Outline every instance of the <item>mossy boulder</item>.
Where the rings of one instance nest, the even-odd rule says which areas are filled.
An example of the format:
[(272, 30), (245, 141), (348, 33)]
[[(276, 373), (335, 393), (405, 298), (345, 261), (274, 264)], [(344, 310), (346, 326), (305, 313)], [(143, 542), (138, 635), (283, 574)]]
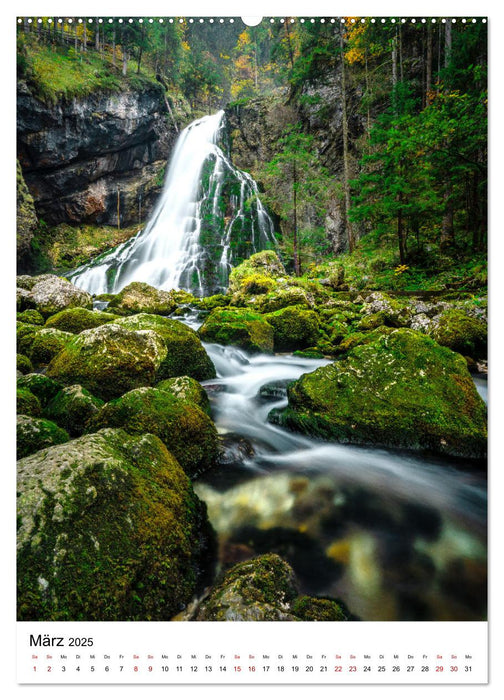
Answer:
[(199, 330), (199, 336), (203, 341), (228, 345), (235, 345), (253, 353), (272, 352), (274, 345), (274, 329), (261, 314), (245, 309), (230, 307), (226, 308), (217, 308), (212, 311)]
[[(360, 322), (367, 326), (362, 330), (369, 330), (380, 325), (386, 325), (397, 328), (408, 326), (412, 320), (413, 314), (409, 306), (398, 301), (383, 292), (373, 292), (365, 298), (365, 303), (362, 305), (361, 312), (364, 318)], [(370, 319), (366, 319), (366, 317), (373, 317)]]
[(408, 329), (398, 329), (369, 343), (355, 347), (341, 360), (304, 375), (288, 387), (289, 404), (285, 410), (272, 413), (271, 419), (286, 427), (321, 438), (345, 443), (370, 444), (401, 448), (426, 449), (438, 453), (481, 459), (486, 455), (486, 408), (474, 385), (463, 357), (439, 345), (429, 337)]
[(202, 310), (206, 310), (210, 311), (215, 308), (228, 306), (230, 304), (231, 298), (230, 296), (222, 294), (217, 294), (209, 297), (205, 297), (197, 299), (193, 302), (193, 305)]
[(313, 311), (302, 307), (294, 306), (290, 306), (271, 313), (265, 314), (264, 319), (274, 328), (274, 351), (281, 352), (299, 350), (316, 345), (319, 334), (319, 322), (317, 314)]
[(35, 366), (43, 366), (48, 365), (51, 360), (62, 351), (74, 336), (73, 334), (53, 328), (40, 328), (34, 336), (29, 353), (31, 359)]
[(194, 619), (201, 621), (285, 621), (318, 620), (343, 621), (349, 619), (346, 608), (334, 601), (298, 595), (298, 588), (293, 570), (289, 564), (276, 554), (265, 554), (236, 565), (226, 572), (197, 610)]
[(168, 315), (174, 311), (177, 307), (177, 303), (170, 292), (162, 291), (146, 283), (138, 282), (133, 282), (128, 285), (109, 302), (109, 309), (122, 315), (142, 313)]
[(75, 307), (76, 308), (66, 309), (48, 318), (45, 324), (45, 328), (53, 328), (70, 333), (77, 334), (84, 330), (90, 329), (118, 319), (118, 316), (110, 313)]
[(42, 407), (45, 407), (47, 404), (62, 388), (61, 384), (43, 374), (35, 373), (30, 373), (20, 377), (17, 381), (17, 387), (28, 389), (31, 393), (37, 397)]
[(52, 420), (67, 431), (73, 437), (77, 437), (83, 434), (90, 418), (96, 414), (104, 404), (103, 401), (95, 397), (88, 391), (80, 385), (73, 385), (71, 386), (62, 388), (48, 403), (43, 412), (46, 417)]
[(107, 429), (38, 452), (18, 461), (18, 529), (17, 534), (18, 620), (119, 621), (168, 620), (180, 612), (206, 581), (204, 576), (211, 566), (214, 536), (207, 519), (205, 507), (194, 494), (189, 480), (175, 459), (157, 437), (152, 435), (131, 436), (120, 430)]
[(381, 326), (369, 332), (356, 332), (346, 335), (339, 344), (336, 349), (336, 355), (345, 355), (355, 347), (375, 342), (379, 338), (383, 335), (390, 335), (394, 329), (386, 326)]
[(70, 438), (67, 432), (53, 422), (45, 419), (26, 415), (18, 415), (16, 426), (16, 451), (18, 459), (25, 457), (40, 450), (50, 446), (67, 442)]
[(151, 433), (157, 435), (179, 462), (189, 476), (193, 477), (215, 465), (218, 455), (218, 441), (216, 428), (210, 417), (196, 405), (177, 398), (169, 393), (157, 388), (143, 387), (129, 392), (105, 405), (88, 423), (87, 433), (106, 427), (122, 428), (131, 434)]
[(25, 374), (33, 372), (33, 368), (32, 364), (30, 360), (27, 356), (20, 354), (16, 354), (16, 369), (23, 374)]
[(210, 415), (210, 402), (206, 391), (196, 379), (186, 376), (176, 377), (163, 380), (156, 385), (156, 388), (165, 391), (169, 393), (181, 401), (188, 402), (196, 405), (206, 413)]
[(35, 309), (25, 309), (27, 310), (17, 313), (16, 317), (16, 321), (41, 326), (45, 324), (44, 317)]
[(166, 346), (162, 338), (155, 332), (148, 330), (132, 331), (114, 323), (83, 331), (72, 339), (60, 353), (52, 360), (47, 369), (47, 375), (66, 385), (80, 384), (94, 395), (106, 401), (119, 396), (136, 387), (149, 385), (153, 383), (160, 365), (166, 357)]
[(470, 316), (460, 309), (449, 309), (436, 318), (430, 330), (430, 335), (440, 344), (464, 355), (482, 357), (486, 356), (487, 348), (487, 327), (485, 322), (481, 320)]
[(181, 376), (190, 376), (199, 381), (213, 378), (217, 375), (213, 363), (206, 352), (196, 332), (181, 322), (174, 319), (165, 318), (152, 314), (141, 313), (134, 316), (122, 319), (116, 323), (122, 328), (132, 331), (153, 331), (163, 339), (166, 347), (166, 355), (159, 367), (156, 374), (157, 381), (167, 378)]
[(54, 275), (42, 275), (35, 278), (35, 282), (30, 291), (30, 295), (35, 307), (45, 319), (46, 318), (64, 309), (75, 307), (92, 308), (92, 299), (91, 295), (75, 286), (65, 279)]
[(292, 306), (303, 307), (309, 309), (315, 306), (313, 298), (310, 294), (300, 287), (287, 285), (285, 288), (277, 288), (274, 292), (265, 295), (258, 299), (256, 305), (257, 309), (263, 313), (268, 313)]
[(42, 411), (41, 405), (38, 399), (28, 388), (18, 386), (16, 390), (16, 413), (35, 417), (41, 416)]
[(31, 348), (36, 334), (40, 329), (40, 326), (20, 321), (16, 321), (16, 348), (18, 354), (22, 354), (29, 357), (31, 352)]
[[(286, 276), (286, 272), (284, 267), (278, 256), (274, 251), (267, 250), (254, 254), (231, 271), (229, 278), (229, 293), (239, 292), (243, 292), (249, 287), (247, 294), (259, 294), (271, 291), (274, 287), (276, 278)], [(255, 291), (251, 291), (255, 284), (259, 288)]]

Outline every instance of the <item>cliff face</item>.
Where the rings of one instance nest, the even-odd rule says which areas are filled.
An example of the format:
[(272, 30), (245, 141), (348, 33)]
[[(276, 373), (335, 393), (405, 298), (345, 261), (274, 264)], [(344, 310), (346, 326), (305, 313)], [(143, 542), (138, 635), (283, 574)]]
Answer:
[(136, 223), (150, 211), (162, 186), (163, 171), (176, 134), (175, 130), (165, 117), (166, 109), (161, 88), (153, 86), (142, 91), (128, 91), (118, 94), (104, 94), (96, 93), (51, 105), (45, 104), (32, 95), (26, 83), (18, 86), (17, 118), (18, 136), (18, 156), (26, 183), (33, 198), (37, 213), (47, 224), (70, 223), (90, 223), (117, 226), (118, 204), (121, 227)]
[[(319, 161), (334, 177), (336, 181), (342, 182), (344, 170), (343, 157), (343, 121), (341, 71), (336, 70), (321, 76), (318, 81), (304, 87), (302, 93), (289, 98), (286, 93), (275, 98), (258, 98), (227, 108), (226, 112), (229, 128), (231, 158), (235, 164), (257, 176), (257, 167), (272, 159), (278, 149), (278, 140), (287, 125), (301, 123), (304, 131), (314, 137)], [(342, 253), (347, 248), (344, 202), (340, 197), (329, 202), (324, 220), (319, 223), (324, 226), (326, 236), (330, 240), (334, 254)], [(357, 162), (360, 156), (356, 143), (365, 131), (365, 120), (363, 115), (358, 113), (356, 108), (358, 95), (349, 93), (347, 100), (350, 169), (352, 178), (358, 171)]]

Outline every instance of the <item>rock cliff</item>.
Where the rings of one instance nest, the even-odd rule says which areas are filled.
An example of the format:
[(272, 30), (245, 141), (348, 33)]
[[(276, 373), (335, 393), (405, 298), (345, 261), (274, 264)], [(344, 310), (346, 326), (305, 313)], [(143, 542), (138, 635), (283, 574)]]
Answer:
[(121, 226), (132, 225), (143, 219), (151, 208), (161, 188), (166, 161), (176, 136), (175, 130), (165, 117), (166, 109), (161, 86), (151, 85), (140, 91), (129, 90), (119, 93), (93, 93), (88, 96), (60, 101), (52, 105), (43, 102), (33, 95), (27, 84), (21, 82), (18, 87), (17, 117), (18, 139), (18, 156), (26, 183), (34, 201), (37, 215), (48, 224), (63, 223), (117, 225), (118, 211)]

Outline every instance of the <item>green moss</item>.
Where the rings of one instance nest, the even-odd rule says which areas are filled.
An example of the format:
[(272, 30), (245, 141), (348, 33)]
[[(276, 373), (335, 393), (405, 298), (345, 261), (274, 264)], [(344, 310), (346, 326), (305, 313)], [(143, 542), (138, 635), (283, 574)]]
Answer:
[(174, 319), (169, 319), (155, 315), (142, 313), (121, 320), (116, 324), (122, 328), (134, 331), (141, 331), (150, 330), (156, 332), (164, 341), (167, 352), (156, 373), (156, 382), (169, 377), (189, 376), (199, 381), (213, 378), (217, 375), (213, 363), (205, 351), (197, 334), (181, 322)]
[(476, 390), (463, 358), (425, 336), (412, 330), (399, 329), (375, 338), (372, 342), (355, 347), (342, 360), (305, 375), (288, 387), (289, 406), (271, 418), (287, 427), (325, 439), (362, 444), (372, 444), (430, 450), (441, 453), (482, 459), (486, 453), (486, 408)]
[(18, 459), (25, 457), (42, 449), (50, 446), (67, 442), (70, 438), (66, 431), (62, 429), (54, 423), (48, 420), (41, 418), (36, 418), (25, 415), (19, 415), (17, 418), (16, 433), (16, 451)]
[(177, 303), (174, 299), (171, 293), (159, 290), (146, 283), (134, 282), (127, 286), (110, 300), (108, 308), (121, 314), (133, 314), (142, 313), (168, 315), (174, 311), (177, 307)]
[(468, 316), (463, 310), (457, 309), (449, 309), (442, 314), (431, 332), (432, 336), (438, 343), (464, 355), (482, 357), (486, 357), (487, 347), (487, 328), (485, 323), (481, 320)]
[(48, 318), (44, 325), (48, 328), (53, 328), (70, 333), (77, 334), (84, 330), (97, 327), (104, 324), (118, 319), (117, 315), (100, 311), (93, 311), (88, 309), (75, 307), (76, 308), (66, 309)]
[(204, 297), (194, 302), (194, 305), (198, 308), (204, 310), (211, 310), (218, 307), (224, 307), (230, 304), (231, 297), (227, 295), (221, 294), (217, 294), (209, 297)]
[(293, 306), (311, 308), (314, 306), (314, 301), (310, 297), (305, 290), (297, 286), (288, 285), (285, 289), (277, 287), (273, 292), (264, 295), (257, 303), (257, 308), (263, 313), (273, 312), (286, 307)]
[(150, 385), (155, 381), (156, 373), (166, 356), (166, 347), (163, 340), (158, 334), (148, 330), (137, 332), (129, 330), (113, 323), (86, 330), (73, 337), (63, 350), (52, 360), (47, 369), (47, 376), (55, 379), (66, 385), (80, 384), (94, 395), (106, 401), (118, 396), (136, 387)]
[(315, 598), (308, 596), (300, 596), (294, 602), (292, 606), (293, 613), (302, 620), (311, 621), (347, 621), (348, 617), (343, 607), (335, 601), (325, 599)]
[(38, 398), (41, 406), (45, 407), (48, 402), (62, 389), (61, 384), (48, 377), (43, 374), (31, 373), (17, 379), (17, 387), (27, 389)]
[(182, 400), (158, 388), (149, 388), (145, 387), (131, 391), (105, 405), (89, 422), (87, 432), (92, 432), (104, 427), (122, 428), (132, 435), (151, 433), (158, 436), (177, 459), (186, 472), (192, 477), (214, 466), (217, 459), (217, 431), (211, 419), (195, 404)]
[(27, 356), (20, 354), (16, 354), (16, 366), (17, 370), (24, 374), (33, 372), (33, 368), (32, 364), (30, 360)]
[(163, 380), (156, 385), (156, 389), (165, 391), (180, 400), (194, 404), (200, 408), (206, 413), (210, 415), (210, 402), (207, 393), (200, 383), (191, 377), (183, 376)]
[(251, 352), (273, 352), (273, 328), (262, 315), (256, 312), (237, 308), (229, 307), (214, 309), (199, 329), (199, 336), (203, 341), (219, 343), (225, 345), (235, 345)]
[(103, 405), (103, 401), (91, 395), (91, 393), (79, 385), (75, 385), (63, 388), (50, 400), (44, 410), (44, 416), (54, 421), (63, 428), (73, 437), (77, 437), (83, 434), (87, 424), (91, 417), (95, 415)]
[(16, 341), (17, 353), (30, 357), (31, 352), (31, 348), (35, 337), (38, 330), (40, 330), (39, 326), (23, 322), (16, 322)]
[(206, 509), (195, 495), (188, 479), (177, 462), (157, 437), (150, 435), (132, 437), (120, 430), (105, 430), (44, 450), (18, 461), (18, 620), (95, 620), (124, 621), (169, 620), (187, 604), (205, 582), (205, 573), (211, 566), (214, 537), (206, 516)]
[(319, 322), (317, 314), (313, 311), (302, 307), (290, 306), (265, 315), (264, 318), (274, 329), (274, 350), (278, 352), (297, 350), (312, 346), (317, 343), (319, 331)]
[(270, 280), (268, 292), (273, 287), (275, 278), (286, 275), (285, 269), (278, 256), (274, 251), (268, 250), (264, 250), (253, 255), (232, 270), (229, 277), (229, 292), (241, 291), (244, 281), (258, 275), (262, 277), (268, 277)]
[(40, 416), (42, 411), (40, 403), (37, 397), (25, 387), (17, 387), (16, 394), (16, 409), (18, 414), (37, 417)]
[(65, 348), (73, 337), (73, 334), (51, 328), (44, 328), (37, 331), (34, 337), (30, 350), (30, 357), (33, 363), (37, 366), (45, 366)]
[(44, 326), (44, 319), (42, 315), (38, 311), (34, 309), (25, 309), (27, 310), (17, 313), (16, 318), (17, 321), (21, 322), (40, 326)]

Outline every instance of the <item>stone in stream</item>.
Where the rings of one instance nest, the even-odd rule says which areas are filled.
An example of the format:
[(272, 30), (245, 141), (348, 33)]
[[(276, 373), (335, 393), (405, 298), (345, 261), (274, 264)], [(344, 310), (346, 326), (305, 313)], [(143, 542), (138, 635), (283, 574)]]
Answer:
[(227, 307), (229, 308), (215, 308), (206, 319), (199, 331), (200, 338), (205, 342), (210, 342), (237, 346), (251, 353), (272, 353), (274, 346), (274, 329), (260, 313), (242, 308)]
[(195, 495), (188, 477), (160, 440), (154, 435), (131, 436), (120, 430), (105, 430), (39, 451), (18, 461), (18, 529), (17, 534), (18, 620), (118, 620), (169, 620), (181, 611), (208, 581), (215, 550), (214, 533), (207, 519), (205, 506)]
[(287, 407), (270, 415), (270, 419), (285, 427), (320, 438), (346, 443), (381, 445), (391, 447), (432, 450), (437, 453), (480, 459), (485, 458), (487, 446), (486, 408), (474, 385), (463, 356), (439, 345), (429, 337), (408, 329), (398, 329), (376, 338), (371, 342), (355, 347), (341, 360), (304, 375), (288, 388), (289, 403)]

